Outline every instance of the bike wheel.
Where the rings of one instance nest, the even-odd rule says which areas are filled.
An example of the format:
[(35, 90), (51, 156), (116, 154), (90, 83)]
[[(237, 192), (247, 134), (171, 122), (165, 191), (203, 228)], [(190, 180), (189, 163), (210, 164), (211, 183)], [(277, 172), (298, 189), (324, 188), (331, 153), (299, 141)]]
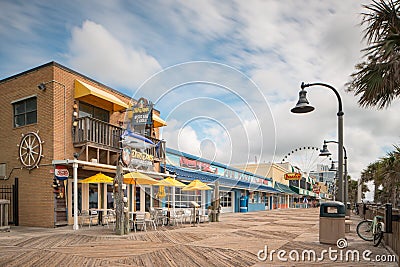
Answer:
[(377, 247), (380, 243), (383, 237), (383, 234), (382, 227), (381, 223), (378, 223), (376, 226), (376, 231), (374, 235), (373, 236), (373, 242), (375, 247)]
[(373, 241), (373, 236), (372, 225), (373, 225), (372, 221), (367, 220), (363, 220), (365, 221), (362, 221), (358, 224), (356, 229), (358, 236), (362, 239), (366, 241)]

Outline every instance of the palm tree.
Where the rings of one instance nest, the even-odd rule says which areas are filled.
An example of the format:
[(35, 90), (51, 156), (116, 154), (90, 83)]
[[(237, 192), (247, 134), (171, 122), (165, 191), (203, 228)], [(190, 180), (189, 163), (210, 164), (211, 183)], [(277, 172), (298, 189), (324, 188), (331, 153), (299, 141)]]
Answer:
[(374, 181), (375, 188), (374, 199), (375, 202), (386, 203), (388, 202), (393, 204), (396, 208), (400, 203), (399, 197), (400, 189), (400, 146), (394, 146), (395, 150), (390, 152), (388, 152), (386, 156), (373, 163), (369, 164), (367, 168), (361, 172), (361, 179), (362, 183), (370, 181)]
[(394, 145), (395, 150), (391, 152), (388, 152), (386, 157), (382, 159), (382, 170), (383, 168), (382, 177), (382, 187), (384, 188), (383, 193), (381, 197), (382, 202), (389, 202), (396, 206), (399, 204), (399, 199), (398, 195), (400, 191), (400, 147)]
[(352, 78), (348, 84), (348, 91), (353, 92), (356, 96), (360, 96), (358, 102), (361, 107), (375, 107), (381, 109), (389, 106), (394, 99), (400, 96), (400, 2), (395, 0), (381, 1), (374, 0), (372, 4), (363, 6), (367, 9), (367, 13), (362, 13), (363, 17), (361, 25), (367, 25), (364, 34), (364, 38), (369, 46), (361, 51), (365, 52), (365, 60), (355, 66), (356, 72), (352, 74)]

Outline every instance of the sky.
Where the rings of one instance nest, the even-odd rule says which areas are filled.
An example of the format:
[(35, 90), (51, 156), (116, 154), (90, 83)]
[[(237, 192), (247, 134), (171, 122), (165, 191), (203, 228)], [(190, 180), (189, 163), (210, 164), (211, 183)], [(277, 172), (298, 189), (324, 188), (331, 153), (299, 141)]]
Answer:
[[(343, 102), (344, 118), (344, 143), (348, 156), (348, 171), (352, 179), (358, 179), (366, 166), (382, 157), (399, 142), (399, 99), (386, 110), (365, 109), (358, 106), (356, 96), (344, 90), (355, 65), (363, 59), (361, 49), (367, 45), (362, 41), (361, 12), (365, 11), (362, 5), (372, 1), (341, 0), (189, 1), (168, 0), (158, 1), (79, 0), (61, 1), (33, 0), (0, 0), (0, 80), (51, 61), (57, 62), (137, 99), (144, 96), (152, 101), (168, 124), (161, 132), (169, 147), (226, 164), (238, 164), (260, 162), (280, 162), (287, 155), (287, 161), (327, 163), (330, 159), (321, 158), (314, 152), (309, 151), (308, 147), (322, 147), (323, 140), (337, 140), (337, 120), (338, 102), (333, 92), (324, 87), (308, 87), (307, 99), (316, 109), (311, 113), (298, 115), (290, 112), (297, 102), (301, 82), (309, 83), (318, 82), (329, 84), (338, 90)], [(337, 144), (328, 144), (333, 160), (337, 160)]]

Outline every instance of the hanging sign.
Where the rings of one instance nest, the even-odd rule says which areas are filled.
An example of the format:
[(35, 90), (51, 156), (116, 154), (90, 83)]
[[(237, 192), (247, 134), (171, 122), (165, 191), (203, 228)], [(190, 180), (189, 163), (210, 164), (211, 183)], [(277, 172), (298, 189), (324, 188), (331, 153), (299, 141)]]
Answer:
[(301, 173), (291, 172), (293, 173), (287, 173), (284, 175), (284, 179), (287, 180), (300, 180), (302, 177)]
[(56, 166), (54, 171), (55, 177), (59, 180), (64, 180), (68, 179), (69, 175), (69, 171), (67, 167), (65, 166), (59, 165), (57, 166)]
[(132, 120), (132, 125), (134, 126), (145, 125), (152, 122), (150, 117), (150, 121), (149, 119), (149, 115), (151, 114), (152, 108), (152, 104), (148, 100), (144, 98), (140, 98), (137, 102), (132, 108), (133, 113)]
[(124, 164), (128, 167), (136, 169), (148, 170), (152, 170), (154, 167), (154, 156), (149, 154), (132, 149), (128, 147), (124, 147), (122, 151), (122, 160)]

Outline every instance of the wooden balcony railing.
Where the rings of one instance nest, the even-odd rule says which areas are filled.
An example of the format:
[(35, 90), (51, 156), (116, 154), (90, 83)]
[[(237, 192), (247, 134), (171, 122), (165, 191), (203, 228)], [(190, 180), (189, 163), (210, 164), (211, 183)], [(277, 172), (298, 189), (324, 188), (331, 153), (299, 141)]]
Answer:
[[(73, 142), (74, 146), (78, 147), (84, 145), (90, 144), (104, 149), (108, 149), (116, 151), (121, 149), (121, 144), (120, 139), (123, 132), (123, 128), (105, 122), (100, 120), (88, 117), (84, 117), (76, 119), (77, 126), (73, 130)], [(161, 141), (158, 139), (146, 136), (149, 139), (153, 141), (157, 146), (152, 148), (146, 149), (145, 152), (146, 153), (153, 156), (158, 161), (164, 161), (165, 157), (166, 145), (165, 141)]]
[(73, 141), (74, 145), (86, 144), (87, 143), (92, 143), (107, 147), (116, 149), (120, 149), (120, 137), (122, 134), (123, 130), (122, 128), (105, 122), (100, 120), (88, 117), (82, 117), (84, 118), (79, 118), (75, 121), (79, 124), (74, 128)]

